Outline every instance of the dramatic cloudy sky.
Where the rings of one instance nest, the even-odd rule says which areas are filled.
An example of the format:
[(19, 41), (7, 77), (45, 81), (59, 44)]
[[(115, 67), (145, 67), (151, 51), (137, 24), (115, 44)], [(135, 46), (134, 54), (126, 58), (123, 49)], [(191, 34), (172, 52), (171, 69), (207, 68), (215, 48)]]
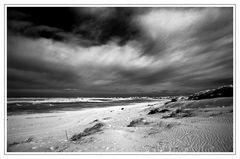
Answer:
[(233, 80), (233, 8), (227, 8), (138, 8), (109, 8), (97, 7), (93, 8), (65, 7), (8, 7), (7, 12), (7, 88), (8, 96), (102, 96), (133, 95), (176, 95), (187, 94), (197, 91), (216, 87), (227, 84), (232, 84)]

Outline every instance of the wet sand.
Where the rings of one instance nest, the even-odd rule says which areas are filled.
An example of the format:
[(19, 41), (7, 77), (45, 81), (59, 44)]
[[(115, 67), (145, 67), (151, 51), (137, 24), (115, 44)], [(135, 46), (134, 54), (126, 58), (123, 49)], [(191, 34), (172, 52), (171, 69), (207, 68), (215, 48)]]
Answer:
[[(72, 111), (66, 111), (36, 114), (31, 114), (11, 115), (7, 117), (7, 136), (8, 152), (233, 152), (233, 113), (232, 98), (218, 98), (198, 101), (184, 101), (165, 104), (167, 100), (158, 102), (140, 103), (129, 106), (119, 106), (100, 108), (95, 108)], [(160, 111), (149, 115), (149, 111), (159, 109)], [(76, 140), (72, 138), (75, 134), (78, 138)], [(166, 109), (166, 111), (161, 111), (161, 109)]]

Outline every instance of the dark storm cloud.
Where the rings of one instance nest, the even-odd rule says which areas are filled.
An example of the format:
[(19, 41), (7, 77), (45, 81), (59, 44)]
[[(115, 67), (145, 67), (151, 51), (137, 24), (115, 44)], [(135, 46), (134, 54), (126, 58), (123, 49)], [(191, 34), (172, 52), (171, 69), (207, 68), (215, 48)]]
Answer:
[[(67, 8), (57, 7), (53, 8), (30, 7), (26, 8), (8, 8), (8, 29), (14, 32), (17, 32), (24, 35), (28, 35), (30, 37), (39, 37), (50, 38), (56, 40), (70, 40), (71, 42), (75, 42), (71, 40), (80, 41), (88, 40), (88, 44), (91, 40), (91, 45), (100, 45), (105, 44), (113, 39), (117, 39), (119, 44), (123, 45), (127, 41), (136, 37), (138, 33), (138, 29), (133, 25), (131, 25), (132, 21), (132, 18), (135, 14), (134, 9), (118, 8)], [(12, 15), (17, 12), (20, 16), (15, 17)], [(74, 38), (70, 36), (74, 34)], [(27, 16), (21, 16), (22, 14)], [(71, 37), (70, 39), (67, 38)]]
[[(73, 19), (71, 11), (66, 7), (9, 7), (8, 6), (7, 11), (8, 20), (15, 19), (13, 20), (29, 21), (36, 25), (43, 25), (51, 27), (53, 27), (65, 30), (65, 31), (69, 31), (72, 29), (72, 25), (75, 24)], [(16, 11), (19, 14), (15, 15)], [(26, 15), (24, 16), (18, 16), (20, 15)]]
[(19, 8), (8, 8), (7, 30), (8, 28), (7, 55), (7, 75), (9, 95), (31, 95), (31, 91), (36, 95), (48, 95), (52, 93), (53, 96), (74, 95), (88, 96), (107, 95), (156, 95), (185, 94), (204, 89), (212, 88), (226, 84), (231, 84), (233, 80), (233, 8), (105, 8), (101, 7), (95, 8), (75, 8), (53, 7), (43, 8), (39, 7)]

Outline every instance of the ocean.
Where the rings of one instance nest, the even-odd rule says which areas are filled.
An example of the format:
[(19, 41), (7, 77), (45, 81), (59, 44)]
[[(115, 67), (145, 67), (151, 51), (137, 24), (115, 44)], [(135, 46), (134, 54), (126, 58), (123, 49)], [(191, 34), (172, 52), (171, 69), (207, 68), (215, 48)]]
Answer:
[(77, 98), (7, 98), (7, 115), (25, 114), (38, 113), (48, 113), (60, 111), (70, 111), (79, 110), (85, 108), (110, 107), (108, 106), (125, 106), (135, 104), (137, 103), (152, 102), (160, 101), (161, 99), (162, 98), (143, 97), (139, 97), (117, 98), (119, 97), (111, 98), (96, 98), (98, 97), (84, 98), (79, 97)]

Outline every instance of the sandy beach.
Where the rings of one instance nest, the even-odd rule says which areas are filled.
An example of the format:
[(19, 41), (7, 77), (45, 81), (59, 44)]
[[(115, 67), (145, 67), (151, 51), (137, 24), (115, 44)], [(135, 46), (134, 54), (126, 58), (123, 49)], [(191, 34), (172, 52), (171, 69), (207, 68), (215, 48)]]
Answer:
[(233, 114), (232, 97), (226, 98), (219, 98), (194, 101), (182, 101), (166, 103), (170, 100), (165, 100), (150, 102), (139, 103), (129, 106), (119, 106), (100, 108), (93, 108), (70, 111), (64, 111), (47, 113), (11, 115), (7, 117), (7, 152), (233, 152)]

